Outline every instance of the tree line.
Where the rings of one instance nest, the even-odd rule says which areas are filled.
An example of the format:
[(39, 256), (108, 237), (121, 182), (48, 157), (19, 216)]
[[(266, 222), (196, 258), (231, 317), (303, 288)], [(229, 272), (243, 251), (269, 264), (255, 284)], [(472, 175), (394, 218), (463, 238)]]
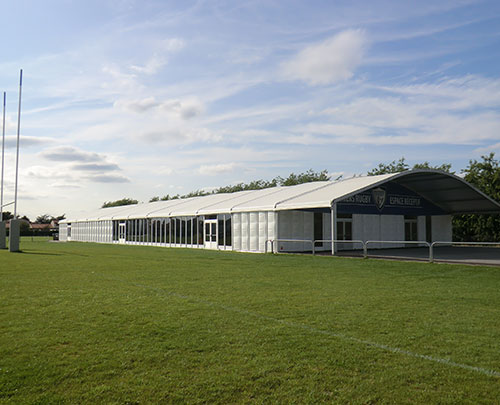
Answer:
[[(241, 183), (220, 187), (210, 192), (202, 190), (196, 190), (184, 195), (166, 195), (162, 197), (157, 196), (150, 198), (150, 202), (202, 196), (221, 193), (230, 193), (247, 190), (256, 190), (279, 186), (288, 186), (310, 182), (332, 180), (327, 170), (317, 172), (311, 169), (305, 172), (297, 174), (292, 173), (285, 178), (278, 176), (270, 180), (255, 180), (248, 183)], [(500, 215), (490, 214), (469, 214), (465, 215), (454, 215), (453, 220), (453, 241), (500, 241)], [(493, 152), (488, 155), (481, 156), (481, 160), (470, 160), (468, 166), (460, 171), (460, 175), (469, 183), (495, 200), (500, 202), (500, 164)], [(366, 174), (370, 176), (400, 172), (415, 169), (432, 169), (454, 174), (451, 170), (452, 164), (444, 163), (440, 165), (432, 165), (427, 161), (410, 166), (403, 156), (399, 159), (388, 163), (381, 163)], [(124, 198), (119, 200), (106, 202), (102, 205), (102, 208), (134, 204), (138, 204), (138, 199)], [(338, 180), (343, 176), (340, 176), (333, 180)]]
[[(66, 218), (64, 213), (63, 215), (54, 217), (54, 216), (48, 214), (45, 214), (38, 216), (33, 223), (40, 224), (50, 224), (53, 220), (58, 221), (62, 220)], [(7, 221), (14, 218), (14, 215), (9, 211), (5, 211), (3, 212), (2, 213), (2, 221)], [(17, 218), (31, 223), (31, 220), (25, 215), (21, 217), (18, 214)]]

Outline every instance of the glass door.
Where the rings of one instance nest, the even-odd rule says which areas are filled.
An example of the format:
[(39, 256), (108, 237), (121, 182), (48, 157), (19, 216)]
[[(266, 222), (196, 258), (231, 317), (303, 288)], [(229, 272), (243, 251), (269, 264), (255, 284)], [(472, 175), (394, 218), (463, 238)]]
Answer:
[(218, 236), (217, 229), (217, 221), (218, 220), (215, 219), (211, 220), (205, 220), (204, 223), (204, 247), (208, 249), (217, 249), (218, 242), (217, 239), (217, 234)]
[(126, 225), (124, 221), (123, 223), (119, 223), (119, 234), (118, 232), (119, 238), (119, 243), (125, 243), (126, 239)]
[[(339, 214), (337, 218), (337, 234), (336, 236), (337, 240), (352, 240), (352, 214)], [(349, 249), (353, 249), (353, 243), (337, 243), (337, 249), (342, 250)]]

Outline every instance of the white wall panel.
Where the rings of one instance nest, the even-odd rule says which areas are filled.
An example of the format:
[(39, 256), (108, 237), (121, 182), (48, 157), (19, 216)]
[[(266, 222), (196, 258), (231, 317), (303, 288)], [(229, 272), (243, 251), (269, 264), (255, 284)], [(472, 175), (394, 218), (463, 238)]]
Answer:
[[(380, 232), (380, 215), (365, 214), (367, 215), (362, 215), (363, 227), (363, 232), (364, 238), (361, 240), (380, 240), (381, 235)], [(370, 244), (368, 248), (379, 248), (380, 244)]]
[(257, 251), (258, 250), (259, 240), (259, 214), (256, 212), (251, 212), (249, 215), (249, 223), (250, 237), (249, 250), (253, 251)]
[(239, 213), (234, 213), (236, 214), (232, 214), (232, 227), (233, 249), (239, 251), (241, 250), (241, 214)]
[(268, 241), (267, 233), (268, 229), (267, 212), (259, 212), (258, 215), (258, 230), (259, 234), (258, 245), (258, 250), (261, 252), (265, 252), (265, 247), (267, 239)]
[(452, 241), (452, 216), (448, 215), (443, 215), (441, 216), (432, 216), (432, 241)]
[(67, 241), (67, 228), (68, 230), (67, 224), (61, 224), (59, 227), (59, 240), (62, 241)]
[(246, 251), (250, 250), (249, 249), (249, 213), (241, 213), (241, 250)]
[[(278, 239), (289, 239), (293, 237), (292, 232), (292, 215), (291, 211), (280, 211), (278, 218)], [(285, 251), (289, 249), (289, 243), (285, 242), (278, 242), (278, 251)]]
[[(380, 223), (381, 229), (380, 236), (382, 241), (393, 241), (404, 240), (404, 216), (400, 215), (384, 215), (380, 217)], [(395, 243), (389, 244), (385, 243), (380, 245), (384, 248), (391, 248), (404, 247), (404, 244), (393, 244)], [(425, 226), (425, 220), (424, 223)]]
[(267, 235), (268, 239), (275, 239), (277, 235), (276, 228), (277, 230), (277, 223), (276, 219), (278, 214), (274, 212), (269, 211), (267, 214), (267, 218), (268, 226)]

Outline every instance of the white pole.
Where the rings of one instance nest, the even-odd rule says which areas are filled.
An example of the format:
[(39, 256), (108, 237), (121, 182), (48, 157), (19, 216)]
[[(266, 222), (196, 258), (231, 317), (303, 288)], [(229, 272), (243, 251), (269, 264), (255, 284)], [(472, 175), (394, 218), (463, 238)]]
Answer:
[(1, 175), (0, 198), (0, 222), (3, 221), (3, 201), (4, 179), (4, 161), (5, 139), (5, 124), (6, 102), (6, 92), (4, 92), (3, 95), (3, 114), (2, 137), (2, 154)]
[(17, 214), (17, 205), (18, 183), (18, 178), (19, 156), (19, 152), (20, 130), (20, 125), (21, 105), (22, 83), (22, 68), (20, 71), (19, 98), (18, 113), (17, 141), (16, 164), (15, 190), (14, 207), (14, 219), (16, 218)]
[(332, 255), (335, 255), (337, 249), (334, 240), (336, 240), (337, 234), (337, 206), (336, 202), (334, 202), (331, 207), (331, 245)]

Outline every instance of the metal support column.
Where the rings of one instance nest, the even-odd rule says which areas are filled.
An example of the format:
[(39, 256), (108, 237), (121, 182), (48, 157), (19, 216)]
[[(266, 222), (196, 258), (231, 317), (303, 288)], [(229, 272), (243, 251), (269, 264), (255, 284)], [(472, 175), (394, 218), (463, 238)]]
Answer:
[(331, 247), (332, 255), (335, 255), (336, 251), (336, 247), (335, 243), (337, 232), (337, 205), (335, 202), (332, 204), (331, 211)]

